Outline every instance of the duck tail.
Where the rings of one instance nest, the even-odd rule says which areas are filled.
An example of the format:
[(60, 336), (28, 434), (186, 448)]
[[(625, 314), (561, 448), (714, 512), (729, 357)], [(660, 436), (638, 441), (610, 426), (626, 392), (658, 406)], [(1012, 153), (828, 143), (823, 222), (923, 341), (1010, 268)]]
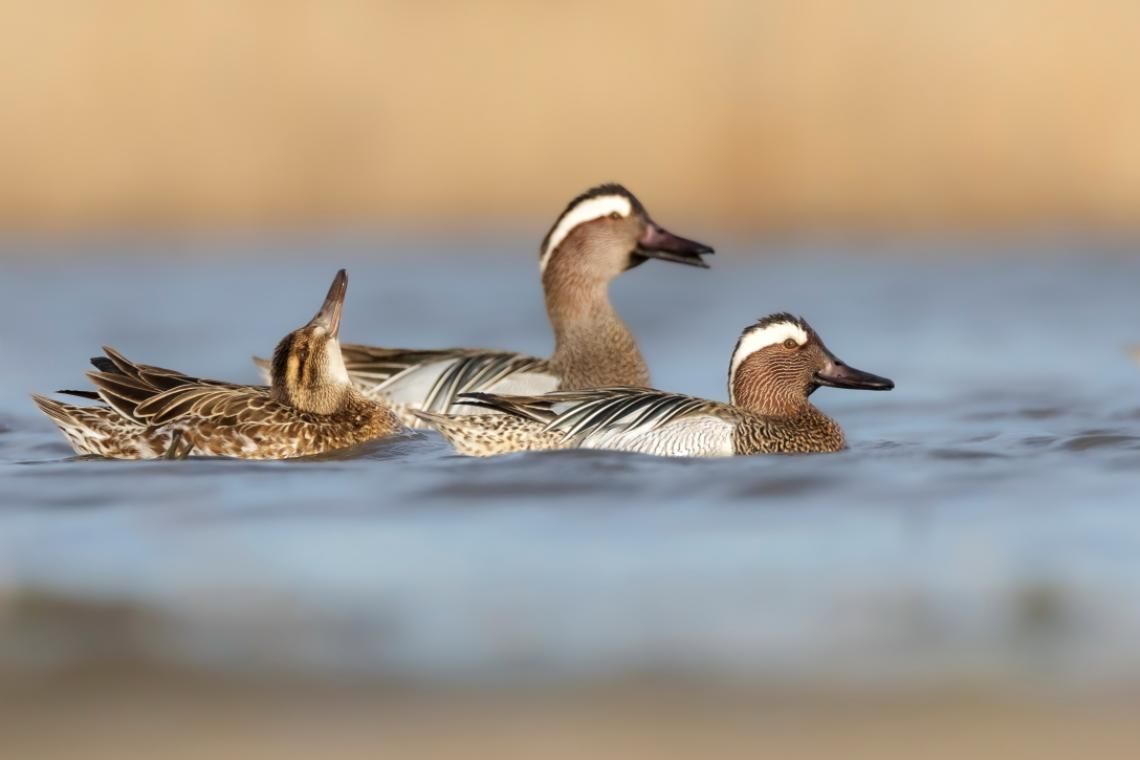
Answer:
[[(32, 394), (33, 401), (41, 411), (61, 428), (77, 426), (78, 422), (73, 412), (74, 407), (39, 394)], [(69, 391), (60, 391), (65, 393)]]
[(561, 434), (544, 430), (541, 424), (514, 416), (496, 413), (461, 415), (438, 414), (416, 410), (412, 413), (438, 432), (457, 453), (468, 456), (484, 457), (523, 451), (532, 451), (565, 448), (565, 443)]
[(474, 431), (470, 428), (471, 417), (462, 415), (452, 415), (429, 412), (418, 410), (409, 410), (414, 417), (436, 431), (459, 454), (471, 454), (469, 443), (469, 438)]
[(32, 399), (37, 406), (56, 426), (77, 454), (88, 454), (95, 453), (90, 447), (91, 430), (82, 413), (85, 407), (68, 404), (37, 394), (33, 394)]

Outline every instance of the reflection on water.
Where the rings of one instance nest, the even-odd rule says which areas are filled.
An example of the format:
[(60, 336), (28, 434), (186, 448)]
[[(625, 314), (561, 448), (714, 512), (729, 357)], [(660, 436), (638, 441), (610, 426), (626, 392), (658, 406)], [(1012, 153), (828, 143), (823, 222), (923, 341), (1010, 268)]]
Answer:
[(266, 270), (258, 259), (22, 266), (0, 281), (0, 349), (8, 359), (0, 401), (0, 668), (17, 670), (108, 658), (246, 671), (375, 674), (448, 682), (475, 677), (584, 678), (649, 672), (792, 683), (890, 684), (951, 678), (1107, 685), (1140, 681), (1140, 500), (1140, 372), (1121, 348), (1140, 336), (1134, 297), (1140, 261), (1096, 255), (1022, 257), (1003, 252), (927, 263), (796, 250), (747, 261), (728, 252), (706, 273), (651, 262), (618, 282), (614, 293), (662, 387), (721, 399), (728, 354), (742, 326), (763, 313), (790, 308), (807, 316), (839, 357), (898, 382), (890, 395), (821, 390), (815, 400), (844, 424), (853, 448), (836, 456), (694, 461), (589, 452), (517, 455), (486, 461), (456, 458), (433, 433), (414, 433), (342, 454), (295, 462), (109, 462), (76, 458), (26, 394), (80, 383), (86, 358), (106, 342), (142, 361), (228, 379), (255, 381), (249, 358), (310, 316), (331, 271), (346, 264), (352, 277), (344, 321), (345, 339), (414, 346), (485, 345), (545, 353), (550, 347), (533, 260), (488, 254), (442, 259), (426, 249), (385, 261), (344, 245)]

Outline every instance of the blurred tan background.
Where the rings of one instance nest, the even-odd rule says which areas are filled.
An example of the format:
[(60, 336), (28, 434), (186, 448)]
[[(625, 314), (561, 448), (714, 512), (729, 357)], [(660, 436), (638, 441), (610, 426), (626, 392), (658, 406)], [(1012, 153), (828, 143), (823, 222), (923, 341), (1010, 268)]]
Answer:
[(163, 228), (198, 229), (381, 223), (421, 228), (443, 223), (495, 223), (524, 216), (549, 219), (577, 190), (613, 178), (629, 184), (660, 218), (693, 218), (739, 230), (833, 228), (902, 231), (1092, 227), (1117, 231), (1140, 230), (1140, 4), (1134, 0), (847, 0), (708, 0), (702, 3), (409, 0), (233, 0), (229, 2), (46, 0), (6, 4), (0, 35), (0, 226), (9, 231)]

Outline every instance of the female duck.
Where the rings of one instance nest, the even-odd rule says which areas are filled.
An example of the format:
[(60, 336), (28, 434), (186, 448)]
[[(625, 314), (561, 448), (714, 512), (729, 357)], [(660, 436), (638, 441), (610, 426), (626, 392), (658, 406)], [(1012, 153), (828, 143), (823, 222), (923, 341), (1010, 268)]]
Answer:
[(252, 459), (282, 459), (320, 454), (391, 435), (401, 427), (394, 413), (383, 404), (365, 398), (350, 382), (339, 348), (338, 335), (347, 283), (345, 270), (338, 271), (322, 307), (308, 324), (284, 337), (274, 352), (270, 386), (248, 386), (195, 378), (173, 371), (132, 362), (113, 349), (104, 347), (106, 356), (91, 360), (98, 371), (88, 373), (98, 392), (68, 391), (64, 393), (102, 400), (103, 406), (77, 406), (34, 395), (38, 407), (55, 422), (77, 453), (123, 459), (144, 459), (168, 456), (219, 456)]
[(342, 347), (350, 376), (367, 395), (391, 402), (406, 424), (423, 427), (413, 410), (456, 414), (479, 411), (455, 402), (460, 393), (478, 391), (531, 394), (610, 385), (648, 385), (649, 372), (632, 333), (610, 303), (608, 289), (614, 279), (651, 258), (698, 267), (707, 267), (701, 256), (713, 253), (712, 247), (673, 235), (655, 223), (637, 198), (622, 185), (606, 184), (590, 189), (570, 202), (543, 239), (540, 250), (540, 272), (547, 312), (555, 337), (554, 355), (548, 359), (503, 351), (472, 348), (429, 350), (390, 349), (350, 344)]
[(729, 404), (644, 388), (616, 387), (524, 397), (476, 393), (463, 396), (463, 402), (494, 410), (496, 414), (452, 416), (421, 413), (461, 454), (484, 456), (527, 450), (579, 448), (618, 450), (668, 456), (706, 457), (768, 453), (815, 453), (840, 451), (847, 445), (839, 425), (809, 402), (809, 396), (820, 386), (872, 390), (891, 390), (893, 381), (849, 367), (834, 356), (805, 320), (783, 313), (768, 316), (746, 329), (738, 341), (729, 367)]

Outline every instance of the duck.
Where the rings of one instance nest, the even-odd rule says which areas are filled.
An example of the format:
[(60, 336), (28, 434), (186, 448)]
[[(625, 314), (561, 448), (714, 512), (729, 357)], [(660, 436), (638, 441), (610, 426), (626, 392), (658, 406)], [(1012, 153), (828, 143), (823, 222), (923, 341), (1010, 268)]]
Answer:
[(462, 402), (491, 412), (457, 416), (418, 411), (419, 417), (436, 429), (459, 453), (471, 456), (489, 456), (514, 452), (577, 448), (613, 450), (663, 456), (710, 457), (762, 454), (796, 454), (840, 452), (848, 446), (839, 424), (812, 404), (809, 397), (820, 387), (884, 391), (894, 389), (893, 380), (850, 367), (836, 357), (804, 319), (782, 311), (762, 318), (744, 330), (733, 351), (728, 369), (728, 403), (641, 387), (619, 386), (522, 396), (478, 392), (462, 395)]
[(59, 393), (101, 401), (98, 405), (71, 405), (39, 394), (32, 397), (37, 406), (55, 423), (77, 454), (119, 459), (184, 458), (188, 456), (231, 457), (245, 459), (286, 459), (322, 454), (393, 435), (403, 429), (395, 413), (382, 402), (366, 397), (352, 384), (340, 353), (338, 336), (348, 277), (343, 269), (336, 274), (321, 309), (307, 324), (283, 337), (274, 351), (269, 386), (243, 385), (194, 377), (172, 370), (133, 362), (112, 347), (103, 347), (104, 355), (91, 360), (97, 370), (86, 373), (96, 391), (66, 390)]
[[(608, 288), (613, 279), (651, 259), (708, 269), (702, 256), (715, 253), (712, 247), (673, 234), (654, 222), (639, 199), (622, 184), (610, 183), (592, 187), (571, 200), (543, 238), (539, 253), (539, 270), (547, 314), (554, 333), (555, 347), (551, 357), (543, 358), (502, 350), (474, 348), (426, 349), (385, 348), (354, 344), (341, 346), (349, 376), (367, 396), (387, 400), (408, 427), (427, 428), (415, 411), (460, 414), (482, 410), (458, 403), (459, 394), (478, 391), (517, 394), (532, 394), (613, 385), (649, 385), (649, 370), (633, 335), (610, 302)], [(266, 371), (270, 363), (255, 359)]]

